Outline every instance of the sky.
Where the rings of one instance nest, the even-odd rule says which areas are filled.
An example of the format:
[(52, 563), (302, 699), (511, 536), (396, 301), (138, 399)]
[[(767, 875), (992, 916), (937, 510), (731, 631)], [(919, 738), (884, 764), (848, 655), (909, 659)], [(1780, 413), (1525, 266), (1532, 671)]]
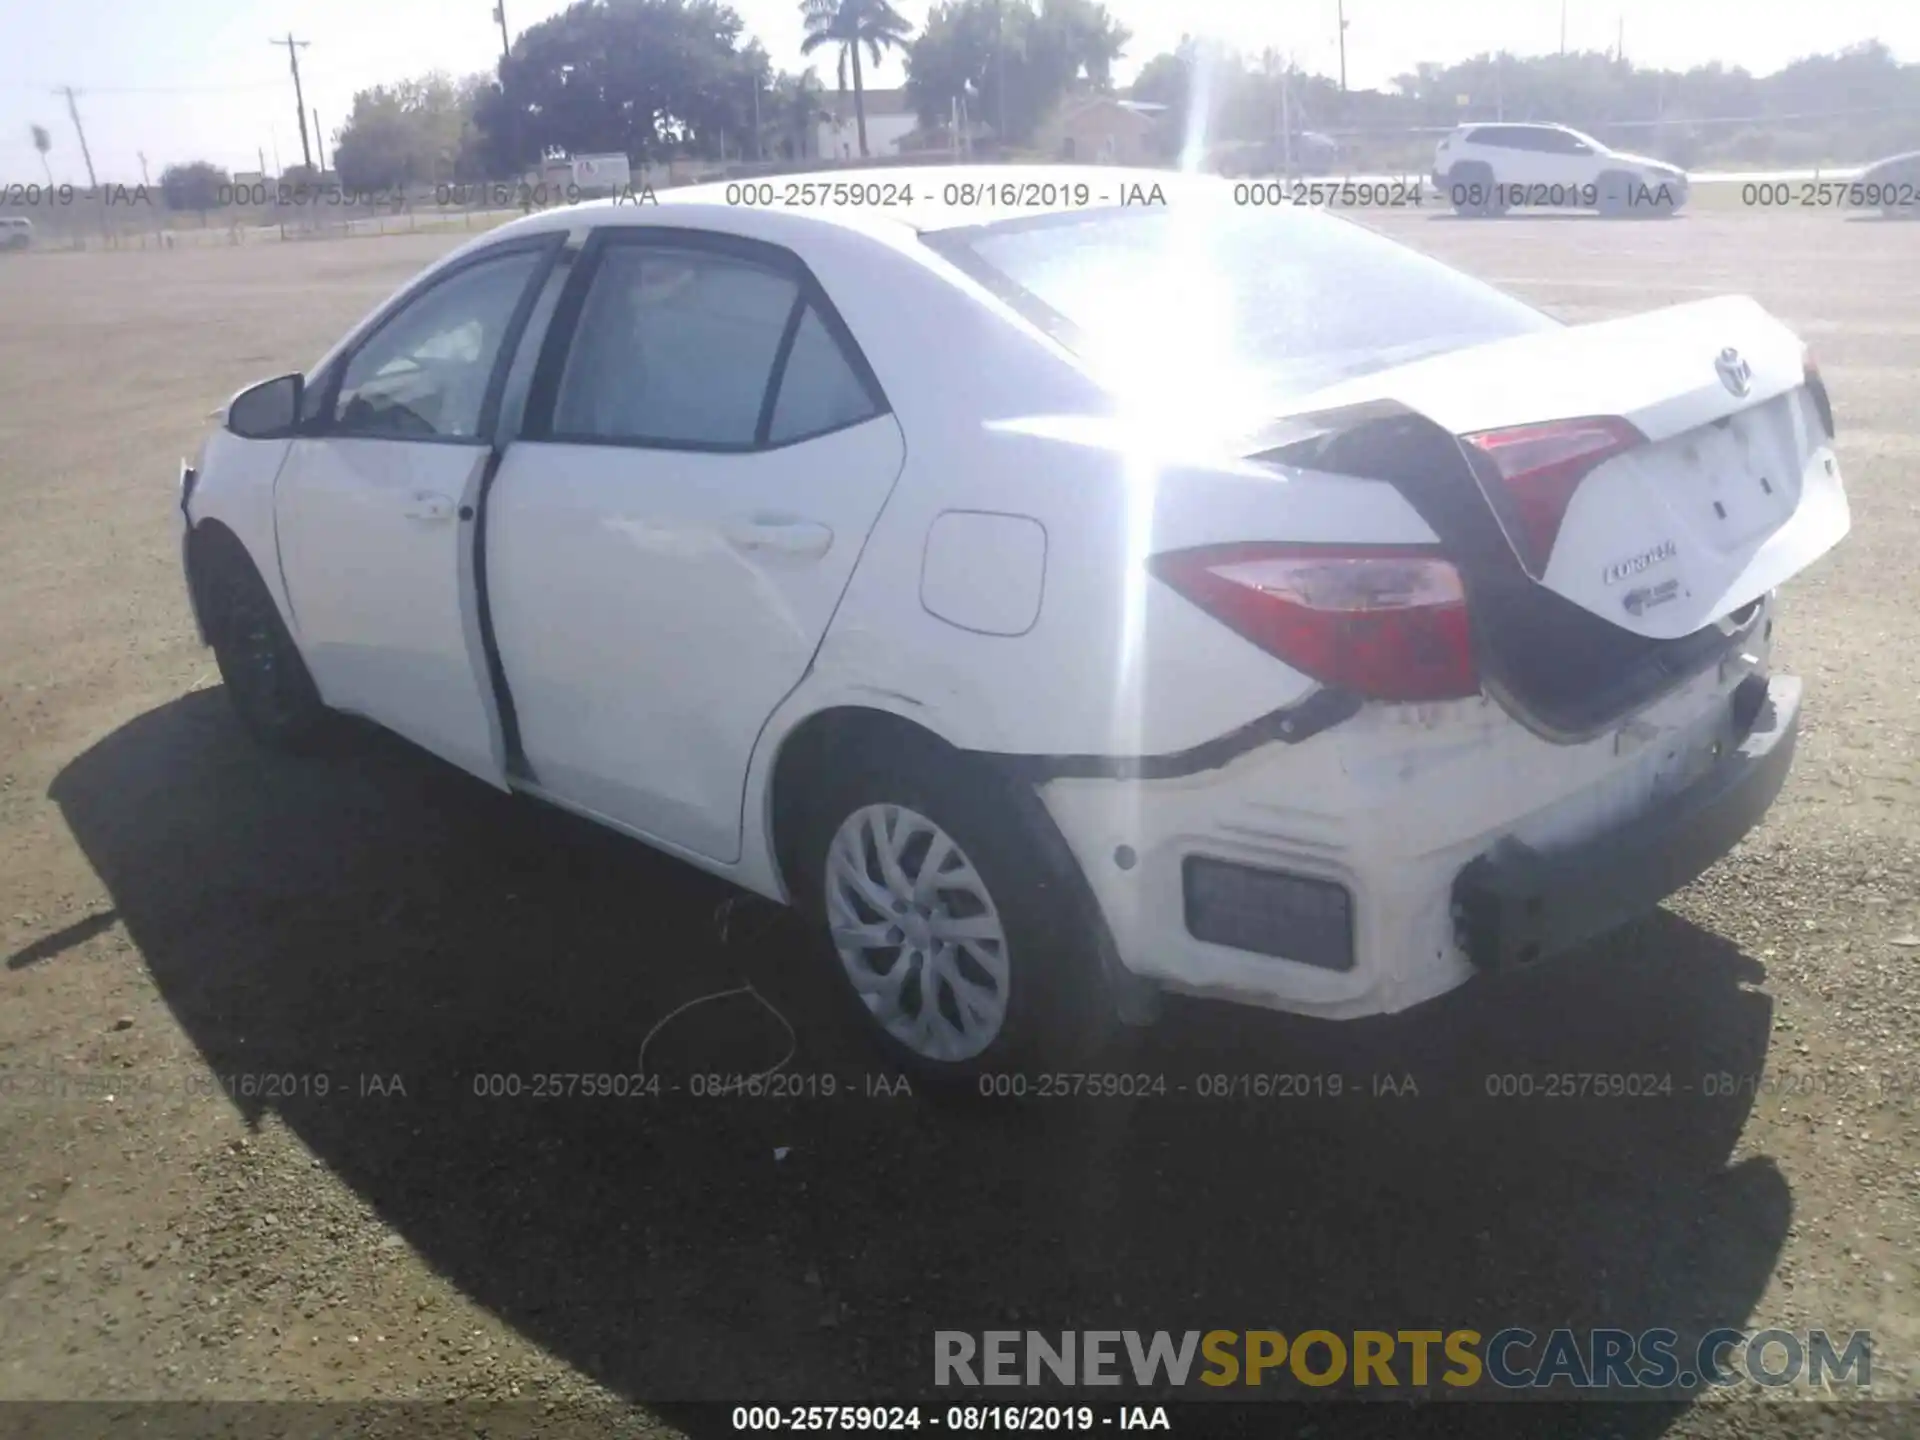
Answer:
[[(36, 122), (51, 131), (53, 180), (85, 186), (87, 171), (61, 86), (73, 86), (96, 172), (103, 183), (138, 183), (142, 152), (154, 181), (168, 163), (202, 158), (233, 170), (257, 168), (263, 152), (269, 173), (302, 159), (287, 50), (269, 43), (290, 33), (311, 43), (299, 53), (306, 102), (331, 141), (359, 89), (440, 68), (456, 75), (489, 68), (499, 59), (500, 37), (489, 0), (68, 0), (39, 5), (13, 0), (0, 24), (0, 185), (43, 183), (43, 170), (28, 130)], [(1716, 61), (1766, 74), (1800, 56), (1878, 37), (1904, 61), (1920, 60), (1920, 2), (1906, 0), (1565, 0), (1568, 48), (1610, 49), (1622, 24), (1628, 57), (1637, 63), (1681, 68)], [(1563, 0), (1345, 0), (1349, 87), (1382, 87), (1423, 59), (1445, 63), (1501, 48), (1523, 55), (1559, 49)], [(1107, 0), (1109, 10), (1134, 33), (1117, 78), (1125, 84), (1146, 60), (1177, 45), (1184, 33), (1215, 35), (1253, 55), (1270, 45), (1310, 71), (1338, 75), (1336, 0)], [(802, 68), (798, 0), (732, 0), (746, 25), (784, 69)], [(505, 0), (512, 34), (564, 8), (565, 0)], [(895, 0), (911, 21), (924, 21), (931, 0)], [(892, 59), (870, 83), (897, 86), (905, 75)], [(817, 72), (831, 86), (834, 64), (822, 55)]]

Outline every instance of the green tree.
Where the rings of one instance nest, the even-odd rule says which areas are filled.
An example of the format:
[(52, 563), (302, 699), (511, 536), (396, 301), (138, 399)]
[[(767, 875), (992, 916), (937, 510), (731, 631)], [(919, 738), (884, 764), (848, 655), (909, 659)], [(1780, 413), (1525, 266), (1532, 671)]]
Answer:
[(206, 161), (194, 161), (169, 166), (162, 172), (159, 183), (162, 200), (169, 209), (176, 212), (192, 210), (199, 213), (204, 220), (205, 213), (218, 205), (220, 190), (231, 181), (228, 172)]
[(780, 74), (773, 82), (771, 100), (772, 112), (771, 121), (780, 137), (780, 148), (785, 158), (806, 159), (815, 152), (818, 125), (834, 118), (825, 103), (825, 91), (810, 67), (798, 75)]
[(913, 27), (887, 0), (802, 0), (803, 21), (806, 31), (801, 53), (809, 55), (829, 45), (839, 48), (838, 73), (841, 93), (847, 92), (850, 64), (861, 157), (869, 158), (861, 51), (864, 46), (877, 68), (886, 50), (906, 47)]
[(334, 138), (333, 161), (342, 185), (351, 190), (395, 190), (407, 185), (477, 178), (475, 108), (492, 83), (485, 75), (456, 80), (439, 71), (427, 75), (357, 92), (347, 121)]
[(716, 155), (726, 134), (749, 131), (753, 89), (742, 76), (753, 74), (752, 52), (739, 49), (743, 25), (735, 10), (714, 0), (579, 0), (567, 9), (521, 33), (500, 66), (499, 84), (486, 86), (476, 99), (473, 116), (481, 136), (480, 153), (493, 173), (502, 175), (547, 153), (619, 152), (641, 161), (679, 153)]
[(750, 151), (754, 159), (764, 159), (768, 130), (778, 128), (777, 119), (771, 112), (774, 72), (769, 55), (758, 40), (752, 40), (738, 54), (738, 68), (741, 76), (738, 130), (751, 138), (742, 153)]
[(54, 186), (48, 156), (51, 144), (50, 134), (46, 127), (33, 123), (30, 128), (32, 142), (42, 161), (49, 188)]
[(1112, 88), (1112, 70), (1131, 37), (1096, 0), (954, 0), (934, 7), (922, 36), (913, 43), (908, 55), (908, 92), (923, 126), (943, 124), (960, 96), (977, 96), (979, 118), (992, 123), (1004, 141), (1027, 141), (1066, 95), (1077, 88), (1101, 93)]

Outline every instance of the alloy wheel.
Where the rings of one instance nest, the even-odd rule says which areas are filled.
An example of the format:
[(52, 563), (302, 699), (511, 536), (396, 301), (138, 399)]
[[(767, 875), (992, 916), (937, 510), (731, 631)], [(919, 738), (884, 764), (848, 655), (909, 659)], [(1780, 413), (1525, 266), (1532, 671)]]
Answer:
[(922, 1058), (951, 1063), (975, 1058), (991, 1045), (1005, 1024), (1010, 983), (1008, 947), (1002, 920), (981, 876), (955, 840), (933, 821), (906, 806), (878, 803), (847, 816), (830, 843), (825, 879), (827, 916), (836, 953), (854, 989), (875, 1021), (895, 1040)]

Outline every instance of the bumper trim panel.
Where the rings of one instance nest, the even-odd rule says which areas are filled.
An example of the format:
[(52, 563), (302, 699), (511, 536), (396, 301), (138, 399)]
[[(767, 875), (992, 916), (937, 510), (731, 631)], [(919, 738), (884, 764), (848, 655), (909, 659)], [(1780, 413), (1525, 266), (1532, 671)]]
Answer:
[(1660, 902), (1704, 873), (1758, 823), (1779, 793), (1792, 762), (1798, 730), (1802, 684), (1798, 678), (1751, 676), (1736, 689), (1731, 702), (1738, 747), (1696, 783), (1660, 801), (1630, 822), (1565, 850), (1547, 855), (1510, 840), (1464, 866), (1453, 886), (1453, 911), (1460, 945), (1475, 966), (1490, 972), (1519, 967), (1578, 946), (1656, 908)]

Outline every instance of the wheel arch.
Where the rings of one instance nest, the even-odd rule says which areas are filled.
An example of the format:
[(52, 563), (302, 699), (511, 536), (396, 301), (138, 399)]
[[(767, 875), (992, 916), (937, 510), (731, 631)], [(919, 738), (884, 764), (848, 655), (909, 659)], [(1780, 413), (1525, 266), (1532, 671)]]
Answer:
[(782, 897), (794, 903), (793, 880), (799, 864), (794, 849), (804, 825), (812, 784), (863, 751), (915, 752), (942, 759), (957, 759), (963, 752), (937, 730), (903, 713), (871, 704), (837, 703), (809, 713), (780, 736), (768, 764), (761, 808), (761, 821), (772, 879)]
[(220, 519), (207, 517), (188, 528), (184, 539), (186, 580), (189, 601), (197, 628), (204, 643), (213, 644), (220, 617), (207, 588), (217, 566), (228, 564), (247, 564), (262, 574), (258, 562), (235, 531)]
[[(782, 736), (768, 765), (763, 795), (763, 821), (769, 870), (779, 898), (795, 903), (791, 881), (803, 868), (793, 850), (810, 817), (806, 808), (809, 779), (833, 774), (848, 754), (865, 748), (894, 755), (917, 752), (933, 763), (991, 766), (991, 760), (957, 745), (915, 717), (875, 705), (842, 702), (809, 713)], [(1120, 961), (1104, 914), (1070, 847), (1035, 788), (1016, 776), (993, 770), (1015, 812), (1009, 818), (1037, 842), (1067, 886), (1062, 902), (1072, 907), (1082, 932), (1089, 936), (1117, 1002), (1121, 1018), (1135, 1025), (1149, 1022), (1160, 1012), (1158, 988), (1127, 971)]]

